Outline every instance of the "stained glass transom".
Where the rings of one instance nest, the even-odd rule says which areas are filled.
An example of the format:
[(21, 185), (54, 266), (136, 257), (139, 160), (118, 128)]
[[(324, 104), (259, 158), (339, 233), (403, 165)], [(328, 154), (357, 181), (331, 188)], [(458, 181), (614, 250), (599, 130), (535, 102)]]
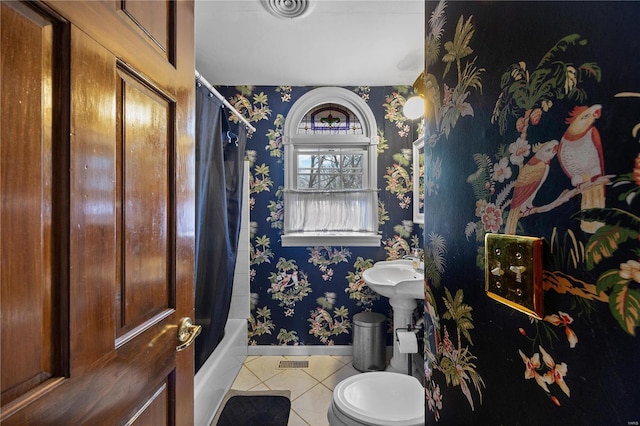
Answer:
[(320, 135), (363, 135), (363, 130), (362, 125), (354, 113), (340, 105), (328, 103), (320, 105), (310, 110), (302, 119), (298, 126), (297, 134)]

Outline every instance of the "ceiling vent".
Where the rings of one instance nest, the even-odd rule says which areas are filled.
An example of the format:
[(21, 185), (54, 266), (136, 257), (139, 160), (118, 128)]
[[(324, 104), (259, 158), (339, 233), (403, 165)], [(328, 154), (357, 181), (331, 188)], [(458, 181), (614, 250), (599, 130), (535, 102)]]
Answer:
[(279, 18), (291, 19), (299, 17), (306, 13), (309, 6), (309, 0), (262, 0), (262, 3), (266, 10), (273, 15)]

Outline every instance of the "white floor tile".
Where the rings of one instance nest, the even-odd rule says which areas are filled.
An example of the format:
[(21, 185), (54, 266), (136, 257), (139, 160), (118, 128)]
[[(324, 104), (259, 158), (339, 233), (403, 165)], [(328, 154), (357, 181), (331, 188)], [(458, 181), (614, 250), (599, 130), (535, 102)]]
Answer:
[(246, 367), (261, 380), (265, 381), (274, 376), (282, 371), (278, 369), (278, 365), (281, 360), (287, 360), (282, 356), (261, 356), (246, 363), (245, 364)]
[(319, 381), (321, 381), (333, 374), (345, 365), (342, 362), (336, 359), (331, 356), (312, 356), (309, 360), (309, 368), (305, 369), (304, 371), (311, 376)]
[(286, 426), (308, 426), (308, 423), (303, 420), (294, 410), (291, 410), (289, 418), (288, 425)]
[(247, 390), (251, 389), (257, 385), (261, 383), (260, 379), (251, 372), (247, 367), (243, 365), (240, 370), (233, 384), (232, 385), (232, 389), (241, 390)]
[(292, 369), (288, 370), (282, 370), (282, 372), (264, 382), (271, 390), (291, 390), (291, 399), (292, 401), (316, 385), (317, 385), (318, 381), (314, 379), (299, 369)]
[(318, 384), (292, 402), (292, 407), (300, 417), (304, 419), (310, 426), (328, 426), (327, 411), (332, 398), (332, 392), (321, 384)]
[(261, 383), (250, 389), (248, 390), (253, 391), (264, 391), (273, 390), (271, 389), (263, 383), (261, 381)]

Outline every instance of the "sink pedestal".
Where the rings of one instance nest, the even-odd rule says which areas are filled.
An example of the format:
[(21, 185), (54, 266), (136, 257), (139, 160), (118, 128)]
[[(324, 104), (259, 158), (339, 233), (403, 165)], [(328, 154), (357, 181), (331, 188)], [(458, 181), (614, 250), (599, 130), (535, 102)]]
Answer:
[(370, 288), (382, 296), (389, 298), (389, 302), (393, 310), (394, 333), (393, 338), (393, 354), (389, 365), (386, 370), (406, 374), (408, 373), (408, 360), (409, 354), (400, 353), (394, 330), (400, 328), (406, 328), (412, 323), (413, 313), (417, 306), (417, 299), (424, 300), (424, 274), (415, 268), (411, 260), (378, 261), (373, 267), (363, 271), (363, 279)]
[(393, 354), (386, 371), (399, 372), (397, 373), (408, 374), (408, 360), (409, 354), (400, 353), (395, 334), (395, 329), (400, 328), (405, 328), (412, 323), (413, 318), (412, 315), (417, 306), (417, 300), (413, 298), (399, 297), (390, 297), (389, 302), (393, 310), (393, 325), (394, 329), (393, 340)]

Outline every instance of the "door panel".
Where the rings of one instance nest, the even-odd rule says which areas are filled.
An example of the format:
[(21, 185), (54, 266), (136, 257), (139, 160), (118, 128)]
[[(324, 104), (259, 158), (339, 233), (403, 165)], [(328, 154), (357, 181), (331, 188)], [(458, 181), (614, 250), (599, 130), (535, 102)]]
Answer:
[(148, 400), (146, 405), (141, 408), (130, 420), (126, 425), (145, 425), (154, 426), (163, 423), (166, 418), (170, 415), (169, 411), (170, 402), (166, 384), (163, 384)]
[[(1, 270), (2, 424), (193, 424), (193, 347), (177, 353), (177, 327), (182, 317), (193, 316), (193, 206), (194, 192), (193, 103), (193, 2), (136, 2), (134, 13), (124, 14), (119, 1), (33, 3), (2, 2), (0, 12), (2, 27), (2, 153)], [(134, 31), (130, 17), (161, 6), (165, 12), (166, 34), (154, 27), (142, 34), (138, 25)], [(175, 66), (150, 37), (151, 32), (170, 46), (175, 40)]]
[(134, 76), (131, 71), (120, 69), (118, 73), (118, 108), (122, 117), (119, 124), (123, 131), (118, 132), (121, 147), (122, 213), (121, 221), (123, 233), (122, 252), (122, 272), (118, 311), (121, 327), (118, 334), (141, 327), (147, 321), (156, 316), (166, 314), (166, 309), (175, 309), (175, 299), (172, 293), (174, 263), (169, 261), (171, 257), (173, 233), (170, 229), (171, 212), (169, 164), (173, 164), (174, 102), (155, 88), (147, 87)]
[(52, 140), (52, 91), (45, 89), (52, 84), (53, 23), (50, 19), (20, 4), (10, 7), (3, 2), (0, 6), (2, 49), (2, 133), (0, 141), (2, 210), (0, 214), (1, 238), (0, 256), (2, 260), (1, 274), (0, 317), (2, 370), (1, 383), (3, 409), (12, 402), (42, 386), (51, 378), (61, 374), (57, 355), (63, 343), (55, 337), (56, 324), (51, 318), (52, 308), (60, 283), (53, 277), (52, 226), (53, 187)]
[(164, 56), (169, 61), (173, 63), (174, 56), (174, 34), (171, 30), (172, 26), (171, 18), (175, 16), (173, 8), (174, 2), (156, 2), (154, 7), (149, 7), (149, 0), (123, 0), (120, 6), (122, 11), (127, 17), (133, 28), (138, 30), (143, 37), (148, 40), (149, 44)]

